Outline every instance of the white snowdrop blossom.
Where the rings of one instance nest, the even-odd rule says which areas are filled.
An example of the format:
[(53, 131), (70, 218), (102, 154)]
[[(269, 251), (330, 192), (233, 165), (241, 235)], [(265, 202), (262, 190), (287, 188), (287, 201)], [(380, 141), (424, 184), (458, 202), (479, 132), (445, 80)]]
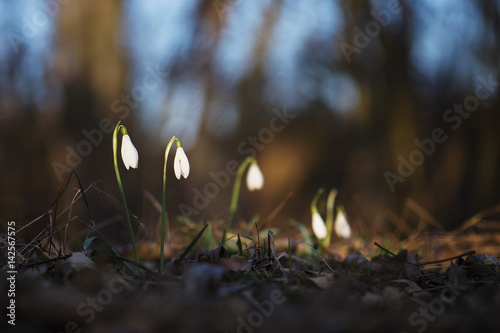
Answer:
[(260, 169), (257, 164), (255, 162), (250, 165), (246, 179), (247, 187), (250, 191), (259, 190), (263, 187), (264, 183), (264, 178), (262, 173)]
[(187, 157), (182, 147), (178, 147), (176, 151), (176, 154), (174, 160), (174, 172), (177, 179), (180, 179), (182, 175), (185, 178), (187, 178), (189, 174), (190, 170), (190, 165)]
[(135, 169), (139, 168), (138, 167), (138, 164), (139, 158), (137, 149), (136, 149), (131, 140), (129, 135), (125, 134), (122, 138), (121, 153), (123, 162), (127, 170), (131, 167)]
[(351, 230), (344, 212), (342, 209), (339, 209), (336, 217), (334, 226), (337, 236), (341, 238), (348, 239), (351, 237)]
[(313, 213), (312, 218), (312, 225), (313, 231), (317, 238), (320, 239), (324, 239), (327, 235), (327, 229), (325, 224), (322, 218), (318, 212), (317, 211)]

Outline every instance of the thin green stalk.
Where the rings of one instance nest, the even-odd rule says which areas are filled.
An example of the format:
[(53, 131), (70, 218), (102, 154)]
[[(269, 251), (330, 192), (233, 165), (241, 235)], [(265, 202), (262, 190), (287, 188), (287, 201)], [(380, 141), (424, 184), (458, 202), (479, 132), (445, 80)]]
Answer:
[(323, 188), (319, 188), (315, 196), (311, 202), (311, 212), (313, 213), (318, 211), (316, 206), (318, 201), (320, 197), (324, 191), (324, 189)]
[(174, 135), (166, 147), (163, 174), (163, 184), (162, 205), (161, 228), (161, 243), (160, 248), (161, 246), (160, 253), (160, 273), (163, 269), (164, 255), (164, 246), (165, 232), (166, 200), (166, 171), (168, 156), (170, 150), (173, 143), (177, 140)]
[(329, 193), (327, 200), (326, 219), (327, 237), (323, 240), (323, 244), (324, 248), (329, 248), (329, 247), (331, 240), (331, 235), (333, 226), (334, 216), (334, 205), (337, 194), (338, 193), (336, 189), (332, 189)]
[(137, 250), (135, 240), (134, 234), (128, 209), (119, 171), (117, 159), (117, 138), (118, 132), (122, 126), (119, 121), (117, 124), (113, 133), (113, 147), (114, 167), (118, 185), (121, 195), (127, 221), (131, 239), (135, 258), (136, 262), (139, 263), (139, 259)]
[(251, 163), (255, 158), (250, 156), (245, 159), (240, 165), (237, 171), (234, 184), (233, 191), (231, 199), (230, 212), (230, 231), (233, 231), (235, 221), (236, 213), (241, 186), (243, 174), (245, 170)]

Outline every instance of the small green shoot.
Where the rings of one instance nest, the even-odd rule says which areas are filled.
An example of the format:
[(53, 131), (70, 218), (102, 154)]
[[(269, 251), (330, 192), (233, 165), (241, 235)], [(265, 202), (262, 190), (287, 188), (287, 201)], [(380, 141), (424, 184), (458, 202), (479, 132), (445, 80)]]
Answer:
[(241, 241), (240, 235), (238, 232), (237, 236), (237, 240), (236, 243), (238, 250), (238, 254), (241, 256), (243, 256), (242, 242)]
[(208, 227), (209, 225), (208, 230), (205, 239), (205, 241), (204, 252), (208, 252), (210, 248), (212, 245), (212, 236), (213, 238), (212, 224), (209, 222), (207, 222)]
[(225, 243), (227, 234), (226, 228), (224, 228), (223, 231), (222, 237), (220, 242), (221, 246)]

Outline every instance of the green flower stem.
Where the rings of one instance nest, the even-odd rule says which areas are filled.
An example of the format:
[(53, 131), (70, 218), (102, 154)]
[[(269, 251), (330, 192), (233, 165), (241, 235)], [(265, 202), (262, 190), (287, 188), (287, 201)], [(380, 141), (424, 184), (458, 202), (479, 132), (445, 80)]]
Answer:
[[(174, 135), (166, 147), (163, 174), (163, 183), (162, 206), (161, 227), (160, 260), (160, 273), (163, 269), (164, 255), (164, 248), (165, 232), (166, 202), (166, 171), (168, 155), (171, 148), (173, 144), (177, 139)], [(179, 146), (180, 142), (176, 145)]]
[(334, 205), (337, 194), (338, 193), (336, 189), (332, 189), (329, 193), (327, 200), (326, 220), (327, 236), (323, 241), (323, 245), (325, 248), (329, 248), (331, 240), (331, 235), (333, 226), (334, 216)]
[(318, 212), (317, 208), (316, 206), (318, 201), (320, 197), (324, 191), (323, 187), (322, 189), (321, 187), (317, 192), (311, 203), (311, 213), (313, 214)]
[(122, 133), (127, 133), (125, 127), (122, 125), (120, 125), (121, 121), (119, 121), (116, 126), (113, 133), (113, 147), (114, 167), (118, 185), (121, 195), (129, 230), (133, 248), (134, 253), (136, 262), (139, 263), (139, 259), (135, 241), (134, 234), (127, 205), (125, 196), (120, 175), (118, 166), (117, 157), (117, 145), (118, 147), (117, 140), (118, 131), (122, 128)]
[(230, 230), (232, 231), (234, 226), (239, 196), (243, 174), (245, 170), (256, 158), (249, 156), (241, 163), (237, 171), (234, 184), (233, 191), (231, 199), (230, 212)]

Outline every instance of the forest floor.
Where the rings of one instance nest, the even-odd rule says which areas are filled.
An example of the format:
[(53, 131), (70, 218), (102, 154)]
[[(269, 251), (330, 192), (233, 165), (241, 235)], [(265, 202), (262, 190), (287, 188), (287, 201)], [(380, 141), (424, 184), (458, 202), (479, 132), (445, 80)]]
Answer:
[(5, 332), (311, 332), (443, 332), (499, 331), (500, 323), (500, 261), (493, 255), (476, 253), (473, 249), (453, 256), (425, 262), (419, 255), (403, 249), (396, 254), (370, 242), (367, 246), (380, 251), (371, 251), (369, 258), (348, 244), (342, 257), (332, 249), (317, 251), (306, 247), (307, 253), (293, 241), (275, 239), (270, 229), (266, 235), (245, 248), (234, 246), (234, 237), (223, 245), (202, 249), (198, 247), (180, 249), (165, 261), (164, 270), (159, 272), (159, 260), (141, 261), (141, 266), (117, 254), (104, 239), (88, 238), (82, 251), (68, 254), (56, 253), (42, 258), (40, 251), (34, 251), (15, 267), (16, 274), (7, 273), (13, 268), (3, 267), (0, 282), (2, 293), (14, 290), (16, 294), (1, 298), (0, 306), (8, 311), (0, 321), (0, 331)]
[[(289, 332), (497, 332), (500, 326), (500, 262), (499, 258), (500, 230), (494, 216), (500, 214), (500, 205), (478, 214), (453, 231), (441, 230), (419, 206), (410, 201), (407, 205), (417, 218), (413, 218), (408, 211), (395, 220), (390, 234), (376, 220), (369, 226), (356, 225), (359, 236), (346, 240), (335, 238), (332, 242), (317, 244), (308, 232), (309, 228), (295, 221), (295, 233), (281, 234), (278, 229), (264, 228), (267, 218), (259, 231), (257, 222), (236, 224), (233, 233), (226, 233), (227, 220), (201, 225), (187, 220), (181, 229), (171, 234), (167, 227), (166, 256), (162, 266), (158, 240), (142, 237), (137, 247), (139, 262), (131, 259), (135, 257), (130, 248), (115, 247), (96, 229), (88, 211), (89, 223), (84, 237), (77, 237), (70, 247), (78, 251), (68, 251), (67, 236), (73, 212), (76, 195), (69, 206), (57, 216), (57, 203), (45, 214), (22, 226), (10, 226), (16, 222), (8, 222), (7, 234), (0, 235), (0, 304), (1, 310), (0, 332)], [(160, 230), (157, 224), (146, 229)], [(36, 235), (27, 242), (25, 235)], [(372, 229), (380, 234), (369, 234)]]

